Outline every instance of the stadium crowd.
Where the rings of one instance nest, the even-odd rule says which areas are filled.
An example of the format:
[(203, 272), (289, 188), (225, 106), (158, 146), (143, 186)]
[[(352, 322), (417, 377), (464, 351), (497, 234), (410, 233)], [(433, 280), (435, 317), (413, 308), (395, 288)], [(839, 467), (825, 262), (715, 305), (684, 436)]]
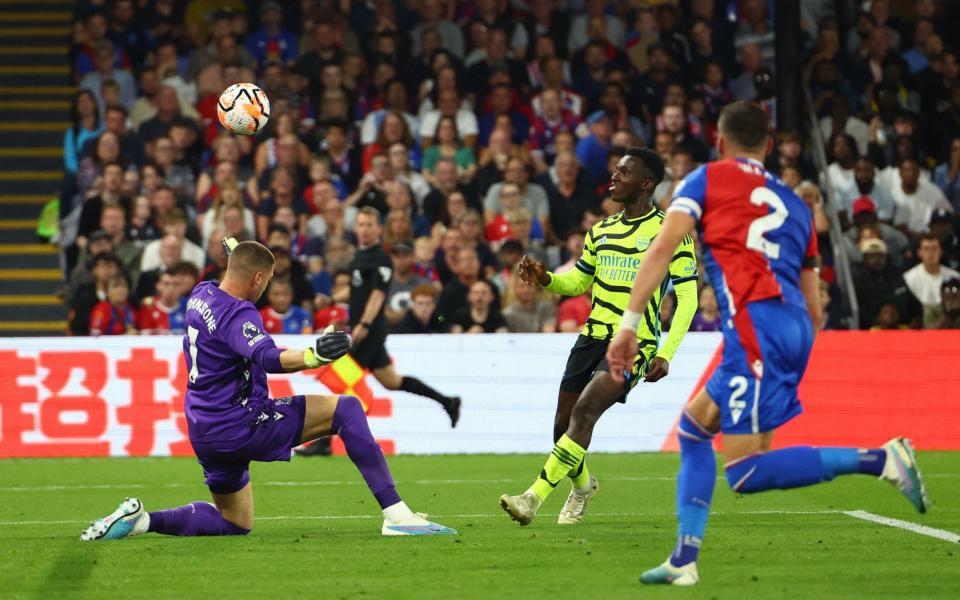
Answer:
[[(610, 173), (628, 146), (649, 145), (663, 157), (668, 172), (654, 199), (663, 208), (680, 179), (713, 156), (719, 110), (731, 100), (756, 100), (775, 116), (773, 1), (509, 0), (305, 0), (294, 2), (223, 0), (81, 0), (77, 5), (70, 56), (76, 84), (71, 126), (64, 134), (65, 182), (61, 197), (61, 242), (66, 258), (71, 334), (182, 333), (185, 298), (198, 280), (218, 279), (226, 261), (220, 238), (260, 239), (277, 257), (276, 277), (259, 303), (269, 332), (301, 333), (347, 323), (346, 307), (330, 299), (352, 280), (347, 267), (357, 247), (352, 228), (360, 208), (373, 206), (383, 217), (383, 243), (394, 259), (386, 315), (395, 332), (579, 332), (591, 308), (589, 294), (561, 302), (520, 282), (513, 272), (525, 253), (560, 271), (574, 266), (589, 227), (620, 209), (606, 194)], [(830, 166), (822, 173), (814, 167), (810, 132), (778, 131), (766, 166), (797, 191), (812, 211), (824, 259), (822, 297), (831, 307), (821, 328), (842, 326), (823, 192), (826, 185), (839, 209), (847, 255), (851, 257), (862, 328), (960, 328), (960, 251), (955, 214), (960, 207), (960, 36), (958, 2), (850, 2), (853, 23), (840, 23), (829, 0), (802, 1), (805, 66)], [(250, 81), (262, 86), (273, 105), (268, 129), (255, 137), (231, 136), (217, 124), (218, 95), (230, 84)], [(704, 280), (693, 331), (720, 328), (713, 288)], [(665, 298), (662, 317), (667, 330), (673, 303)]]

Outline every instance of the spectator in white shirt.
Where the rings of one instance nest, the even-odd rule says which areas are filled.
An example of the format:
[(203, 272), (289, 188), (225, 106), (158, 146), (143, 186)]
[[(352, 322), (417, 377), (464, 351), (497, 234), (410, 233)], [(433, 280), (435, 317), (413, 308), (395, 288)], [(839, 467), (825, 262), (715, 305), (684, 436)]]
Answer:
[(941, 302), (941, 286), (944, 281), (960, 278), (960, 273), (941, 264), (942, 251), (940, 239), (932, 234), (924, 234), (920, 240), (918, 255), (922, 262), (904, 272), (904, 280), (909, 290), (923, 306), (924, 312), (924, 324), (939, 322), (942, 315)]
[(876, 181), (876, 170), (873, 164), (869, 159), (862, 157), (856, 160), (854, 168), (854, 180), (848, 184), (839, 188), (836, 196), (841, 216), (847, 226), (852, 220), (854, 202), (863, 197), (867, 197), (872, 201), (877, 217), (880, 221), (890, 223), (894, 221), (896, 207), (889, 191)]
[(131, 109), (137, 98), (137, 86), (131, 74), (124, 70), (115, 68), (115, 51), (112, 42), (105, 40), (99, 43), (96, 48), (96, 57), (94, 63), (96, 70), (86, 74), (79, 84), (79, 88), (91, 91), (97, 99), (99, 108), (103, 111), (105, 104), (101, 89), (102, 84), (108, 80), (112, 80), (117, 84), (119, 91), (119, 101), (127, 110)]
[(421, 145), (425, 148), (432, 144), (438, 123), (442, 116), (450, 116), (455, 119), (457, 131), (466, 147), (475, 148), (478, 129), (478, 122), (475, 114), (471, 111), (462, 108), (460, 95), (454, 90), (441, 90), (438, 95), (437, 103), (438, 108), (423, 115), (420, 126)]
[(206, 262), (206, 253), (202, 248), (186, 238), (187, 226), (187, 220), (182, 210), (178, 208), (173, 208), (164, 216), (161, 224), (164, 234), (164, 238), (151, 242), (145, 246), (141, 259), (140, 271), (144, 272), (159, 268), (162, 264), (160, 249), (163, 240), (172, 236), (180, 241), (181, 247), (180, 260), (189, 262), (197, 266), (198, 270), (202, 270)]
[[(920, 168), (916, 159), (908, 158), (902, 161), (899, 168), (901, 184), (890, 191), (897, 208), (897, 212), (903, 211), (907, 216), (903, 221), (908, 232), (914, 235), (918, 235), (927, 231), (931, 216), (936, 209), (942, 209), (952, 212), (953, 208), (939, 188), (928, 181), (923, 181), (920, 177)], [(899, 215), (896, 220), (901, 223)]]
[(870, 136), (870, 128), (868, 124), (855, 116), (850, 115), (849, 102), (844, 96), (838, 94), (831, 103), (830, 115), (822, 117), (820, 121), (821, 133), (826, 140), (835, 133), (845, 133), (849, 135), (855, 140), (859, 153), (864, 156), (867, 152)]
[(360, 134), (362, 145), (367, 146), (375, 142), (383, 119), (390, 112), (395, 111), (400, 113), (406, 121), (411, 131), (415, 134), (419, 134), (419, 121), (417, 117), (409, 113), (407, 109), (407, 90), (402, 80), (395, 78), (388, 81), (385, 85), (385, 102), (383, 108), (369, 113), (363, 120)]
[[(854, 167), (859, 156), (856, 143), (852, 137), (844, 133), (837, 133), (832, 136), (829, 143), (829, 148), (833, 161), (827, 166), (827, 174), (829, 178), (829, 182), (835, 194), (854, 183)], [(826, 187), (826, 181), (821, 181), (821, 187)]]

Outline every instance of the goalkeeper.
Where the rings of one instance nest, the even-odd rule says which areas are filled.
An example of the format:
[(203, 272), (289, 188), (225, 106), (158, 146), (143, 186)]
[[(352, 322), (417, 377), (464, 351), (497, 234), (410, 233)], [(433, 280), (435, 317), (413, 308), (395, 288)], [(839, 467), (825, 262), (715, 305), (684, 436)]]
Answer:
[(266, 288), (274, 272), (274, 257), (264, 245), (250, 241), (237, 244), (233, 239), (224, 241), (230, 253), (223, 282), (204, 282), (195, 287), (187, 303), (183, 349), (188, 375), (185, 407), (189, 436), (214, 502), (193, 502), (182, 507), (147, 513), (139, 499), (127, 498), (113, 513), (92, 523), (81, 535), (81, 540), (116, 539), (148, 532), (182, 536), (245, 535), (252, 529), (254, 517), (252, 487), (249, 475), (249, 462), (289, 461), (293, 446), (335, 433), (341, 437), (349, 455), (381, 507), (384, 518), (381, 535), (425, 535), (457, 533), (452, 529), (430, 522), (413, 513), (400, 498), (381, 450), (372, 435), (361, 405), (355, 397), (311, 395), (270, 399), (267, 390), (267, 374), (299, 371), (327, 364), (346, 354), (350, 345), (350, 335), (326, 330), (313, 347), (305, 350), (280, 349), (263, 329), (262, 320), (254, 304)]
[[(673, 254), (669, 275), (661, 283), (642, 316), (637, 336), (638, 356), (620, 384), (611, 377), (605, 357), (607, 347), (629, 302), (631, 286), (647, 249), (660, 230), (665, 214), (650, 203), (653, 191), (663, 178), (664, 166), (660, 156), (649, 149), (631, 148), (619, 162), (609, 187), (611, 199), (624, 205), (624, 210), (596, 224), (587, 235), (582, 256), (574, 268), (562, 274), (548, 273), (543, 263), (523, 257), (519, 266), (519, 275), (525, 282), (565, 296), (579, 296), (592, 285), (592, 310), (582, 331), (570, 354), (561, 383), (554, 425), (554, 448), (538, 477), (527, 491), (517, 496), (500, 496), (501, 508), (522, 525), (530, 524), (542, 503), (562, 479), (571, 477), (572, 489), (558, 519), (558, 524), (577, 524), (583, 519), (588, 503), (599, 487), (597, 479), (589, 473), (584, 459), (594, 427), (602, 414), (617, 402), (625, 402), (627, 393), (641, 380), (654, 382), (668, 375), (669, 364), (689, 326), (697, 307), (697, 268), (692, 237), (686, 236)], [(660, 301), (672, 281), (677, 297), (677, 308), (667, 342), (661, 347)]]

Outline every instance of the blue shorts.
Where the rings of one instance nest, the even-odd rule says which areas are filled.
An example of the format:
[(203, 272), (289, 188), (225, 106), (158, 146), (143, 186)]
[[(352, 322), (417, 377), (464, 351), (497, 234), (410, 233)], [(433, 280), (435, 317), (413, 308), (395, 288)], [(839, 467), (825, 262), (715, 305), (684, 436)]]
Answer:
[(229, 449), (222, 443), (208, 443), (190, 440), (205, 475), (204, 482), (213, 493), (224, 494), (236, 492), (249, 483), (249, 465), (251, 461), (266, 462), (290, 460), (292, 448), (300, 444), (305, 418), (305, 396), (299, 395), (288, 397), (264, 400), (259, 408), (250, 412), (254, 420), (250, 423), (248, 436), (238, 445), (232, 442)]
[(751, 434), (774, 430), (802, 412), (797, 390), (806, 368), (813, 341), (812, 325), (806, 309), (774, 299), (748, 303), (746, 309), (735, 315), (733, 329), (724, 326), (724, 345), (722, 361), (706, 384), (706, 390), (721, 411), (721, 431), (728, 434)]

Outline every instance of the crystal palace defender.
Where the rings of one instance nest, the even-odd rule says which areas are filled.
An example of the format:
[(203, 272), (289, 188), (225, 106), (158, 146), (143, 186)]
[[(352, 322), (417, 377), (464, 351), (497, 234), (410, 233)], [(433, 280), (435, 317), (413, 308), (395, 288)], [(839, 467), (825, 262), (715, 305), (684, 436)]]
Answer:
[(814, 337), (812, 322), (820, 322), (817, 263), (817, 240), (809, 210), (795, 193), (762, 166), (771, 145), (767, 115), (758, 104), (739, 102), (727, 106), (720, 115), (717, 147), (721, 160), (703, 166), (688, 175), (677, 187), (661, 231), (641, 266), (631, 294), (630, 306), (606, 355), (611, 368), (630, 364), (635, 353), (634, 332), (644, 317), (640, 311), (656, 291), (676, 244), (697, 225), (703, 242), (706, 271), (716, 288), (723, 326), (724, 346), (722, 361), (704, 388), (681, 413), (678, 434), (681, 450), (681, 465), (677, 483), (678, 542), (667, 562), (642, 574), (641, 582), (693, 586), (699, 579), (696, 561), (709, 513), (716, 475), (712, 437), (722, 430), (726, 478), (734, 492), (745, 493), (809, 486), (846, 474), (865, 473), (892, 482), (921, 513), (927, 509), (926, 492), (910, 442), (898, 437), (876, 449), (793, 447), (770, 451), (774, 431), (801, 412), (796, 390), (805, 370)]
[(442, 405), (455, 428), (459, 418), (461, 402), (460, 398), (445, 396), (416, 378), (398, 375), (385, 348), (387, 325), (384, 313), (384, 306), (393, 273), (393, 264), (390, 255), (383, 249), (381, 240), (382, 228), (380, 212), (371, 207), (364, 207), (358, 212), (355, 227), (359, 248), (348, 268), (351, 275), (351, 287), (344, 290), (344, 296), (333, 298), (339, 302), (346, 301), (349, 293), (349, 322), (353, 339), (350, 355), (362, 366), (370, 370), (379, 383), (389, 390), (399, 390), (429, 398)]
[[(659, 233), (665, 215), (651, 204), (651, 195), (664, 176), (663, 160), (650, 149), (632, 148), (620, 161), (611, 179), (610, 192), (613, 200), (624, 204), (624, 210), (596, 224), (586, 237), (583, 253), (575, 268), (563, 274), (549, 274), (543, 264), (523, 257), (518, 274), (526, 282), (566, 296), (579, 296), (593, 283), (593, 307), (586, 324), (570, 354), (561, 384), (554, 427), (555, 446), (539, 476), (525, 493), (517, 496), (501, 495), (500, 504), (521, 525), (529, 525), (543, 501), (563, 478), (571, 476), (573, 487), (558, 518), (558, 524), (577, 524), (583, 519), (588, 502), (598, 489), (597, 479), (590, 474), (585, 464), (585, 455), (595, 425), (602, 414), (617, 402), (625, 402), (627, 393), (642, 379), (653, 383), (667, 375), (669, 364), (689, 326), (697, 307), (697, 268), (692, 235), (677, 240), (669, 267), (669, 276), (662, 277), (644, 312), (644, 319), (632, 342), (637, 354), (618, 381), (613, 379), (604, 355), (629, 299), (630, 286), (651, 242)], [(678, 305), (667, 343), (661, 349), (659, 304), (671, 280), (676, 290)]]
[(249, 534), (253, 524), (253, 497), (249, 474), (249, 462), (289, 460), (292, 448), (306, 441), (335, 433), (341, 437), (348, 453), (383, 510), (384, 520), (381, 533), (388, 536), (450, 534), (456, 531), (428, 521), (413, 513), (400, 498), (380, 448), (373, 438), (360, 402), (354, 397), (310, 395), (270, 399), (267, 394), (267, 373), (295, 372), (329, 363), (348, 352), (350, 337), (344, 333), (332, 333), (332, 327), (317, 340), (316, 347), (304, 350), (280, 349), (263, 329), (262, 321), (253, 303), (260, 297), (273, 275), (275, 259), (267, 248), (255, 242), (237, 243), (231, 239), (231, 252), (223, 282), (203, 282), (195, 288), (188, 302), (183, 351), (189, 374), (185, 407), (190, 441), (202, 466), (214, 503), (194, 502), (183, 507), (147, 513), (139, 499), (127, 498), (112, 514), (91, 524), (81, 535), (81, 540), (116, 539), (148, 532), (186, 536)]

